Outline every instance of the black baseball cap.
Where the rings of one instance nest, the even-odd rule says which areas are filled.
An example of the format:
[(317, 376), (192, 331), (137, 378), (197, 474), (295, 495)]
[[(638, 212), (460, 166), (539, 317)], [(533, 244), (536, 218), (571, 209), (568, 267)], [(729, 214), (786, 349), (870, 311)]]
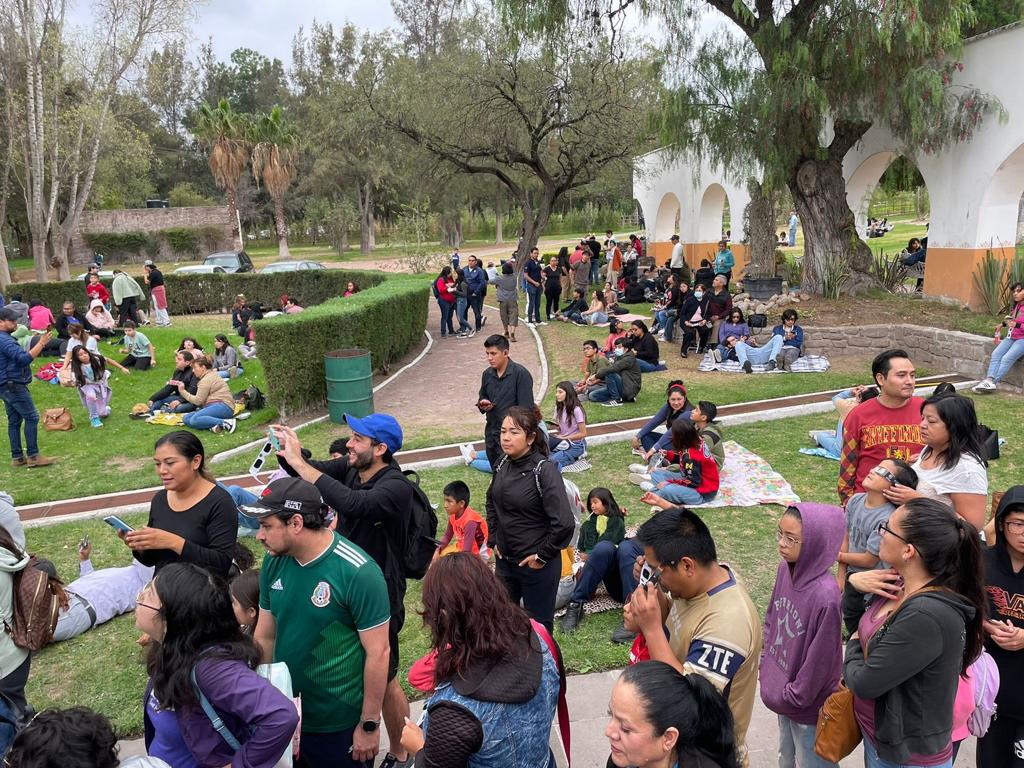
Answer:
[(2, 307), (0, 310), (0, 320), (17, 322), (20, 317), (19, 313), (10, 307)]
[(270, 515), (291, 514), (298, 514), (304, 517), (323, 517), (324, 505), (321, 495), (314, 485), (300, 478), (287, 477), (275, 480), (266, 487), (259, 500), (247, 505), (241, 505), (237, 508), (245, 517), (258, 520)]

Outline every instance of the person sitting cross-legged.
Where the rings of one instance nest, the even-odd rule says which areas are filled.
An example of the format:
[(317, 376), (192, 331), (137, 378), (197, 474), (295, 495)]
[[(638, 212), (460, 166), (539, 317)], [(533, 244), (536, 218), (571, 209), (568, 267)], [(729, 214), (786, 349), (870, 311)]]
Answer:
[(617, 406), (626, 401), (633, 401), (639, 393), (642, 385), (641, 370), (634, 352), (626, 347), (626, 338), (620, 338), (615, 341), (614, 356), (612, 363), (598, 371), (586, 380), (589, 385), (603, 384), (603, 386), (588, 391), (588, 399), (610, 406)]
[(178, 391), (184, 399), (196, 406), (198, 410), (184, 416), (184, 425), (199, 430), (208, 429), (216, 433), (223, 431), (230, 433), (234, 431), (236, 424), (234, 417), (234, 400), (226, 381), (218, 376), (209, 357), (201, 354), (193, 358), (192, 370), (198, 382), (195, 394), (189, 394), (183, 381), (178, 383)]
[[(773, 334), (764, 347), (754, 346), (751, 342), (737, 341), (731, 346), (745, 373), (752, 373), (752, 364), (765, 365), (768, 371), (776, 370), (777, 364), (776, 359), (781, 351), (785, 341), (782, 335)], [(727, 346), (734, 337), (730, 337), (726, 340)]]
[(799, 317), (797, 311), (792, 308), (788, 308), (782, 312), (782, 323), (773, 328), (773, 338), (780, 335), (783, 340), (782, 346), (774, 359), (776, 367), (780, 370), (792, 372), (792, 363), (801, 356), (804, 342), (804, 331), (797, 323)]

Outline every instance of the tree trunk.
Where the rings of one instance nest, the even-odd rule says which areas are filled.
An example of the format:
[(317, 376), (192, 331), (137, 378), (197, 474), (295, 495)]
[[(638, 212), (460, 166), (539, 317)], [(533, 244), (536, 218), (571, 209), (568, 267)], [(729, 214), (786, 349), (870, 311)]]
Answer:
[(64, 226), (58, 226), (53, 229), (50, 236), (51, 254), (50, 264), (57, 269), (57, 279), (61, 281), (70, 281), (69, 253), (70, 249), (70, 238), (66, 235)]
[(0, 291), (5, 291), (12, 282), (10, 269), (6, 253), (6, 248), (0, 235)]
[(748, 184), (748, 190), (751, 198), (744, 213), (746, 221), (745, 231), (749, 240), (750, 263), (743, 274), (747, 277), (776, 277), (775, 251), (776, 247), (775, 223), (777, 195), (766, 191), (762, 184), (752, 179)]
[(237, 191), (235, 186), (228, 185), (225, 190), (228, 209), (228, 214), (232, 237), (233, 248), (241, 251), (243, 247), (239, 225), (239, 218), (237, 206)]
[(498, 183), (495, 199), (495, 243), (500, 245), (503, 241), (503, 222), (502, 199), (502, 189), (500, 183)]
[(844, 263), (849, 275), (842, 289), (844, 293), (854, 296), (877, 283), (870, 273), (872, 255), (870, 249), (859, 237), (852, 212), (847, 201), (845, 180), (842, 173), (842, 161), (831, 157), (826, 160), (804, 159), (792, 175), (788, 184), (804, 233), (803, 279), (802, 287), (814, 293), (820, 293), (832, 274), (842, 270)]
[(46, 249), (46, 237), (45, 233), (36, 234), (36, 228), (31, 226), (31, 250), (32, 250), (37, 282), (48, 282), (48, 275)]
[(360, 252), (367, 255), (374, 249), (372, 190), (370, 182), (367, 181), (357, 187), (357, 194), (359, 210), (360, 240)]
[(285, 222), (285, 216), (283, 202), (283, 195), (274, 199), (274, 206), (275, 224), (278, 241), (279, 251), (279, 258), (283, 260), (291, 260), (288, 244), (288, 231)]
[(523, 216), (523, 235), (515, 252), (517, 285), (520, 280), (529, 252), (537, 245), (540, 236), (549, 221), (556, 197), (553, 189), (545, 188), (542, 192), (538, 208), (533, 208), (526, 193), (521, 197), (521, 209)]

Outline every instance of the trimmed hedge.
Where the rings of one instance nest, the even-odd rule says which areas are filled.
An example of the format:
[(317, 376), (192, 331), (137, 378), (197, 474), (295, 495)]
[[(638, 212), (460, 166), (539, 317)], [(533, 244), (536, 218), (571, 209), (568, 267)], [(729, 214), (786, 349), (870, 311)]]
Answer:
[[(289, 294), (302, 306), (318, 304), (342, 295), (349, 281), (355, 281), (361, 289), (375, 286), (387, 278), (383, 273), (328, 269), (261, 274), (257, 273), (229, 274), (182, 274), (164, 273), (170, 315), (227, 312), (237, 294), (244, 294), (248, 300), (262, 303), (268, 309), (277, 309), (280, 295)], [(25, 303), (37, 298), (57, 316), (64, 301), (73, 300), (83, 311), (86, 305), (85, 284), (79, 280), (57, 282), (12, 284), (7, 291), (7, 295), (20, 295)], [(103, 283), (110, 289), (112, 281), (104, 278)], [(145, 286), (141, 278), (136, 278), (145, 291)]]
[(284, 315), (254, 322), (253, 326), (259, 357), (265, 372), (270, 403), (283, 415), (324, 408), (326, 401), (324, 354), (338, 349), (357, 348), (370, 350), (373, 371), (389, 365), (412, 349), (422, 337), (426, 324), (430, 291), (429, 282), (418, 276), (390, 276), (378, 284), (347, 298), (335, 298), (296, 314)]

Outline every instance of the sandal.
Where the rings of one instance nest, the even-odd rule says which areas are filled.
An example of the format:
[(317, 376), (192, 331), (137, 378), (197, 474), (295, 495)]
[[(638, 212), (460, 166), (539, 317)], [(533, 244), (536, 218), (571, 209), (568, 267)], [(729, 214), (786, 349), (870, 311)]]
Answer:
[(516, 342), (517, 340), (514, 334), (513, 333), (510, 337), (510, 341), (512, 342)]

